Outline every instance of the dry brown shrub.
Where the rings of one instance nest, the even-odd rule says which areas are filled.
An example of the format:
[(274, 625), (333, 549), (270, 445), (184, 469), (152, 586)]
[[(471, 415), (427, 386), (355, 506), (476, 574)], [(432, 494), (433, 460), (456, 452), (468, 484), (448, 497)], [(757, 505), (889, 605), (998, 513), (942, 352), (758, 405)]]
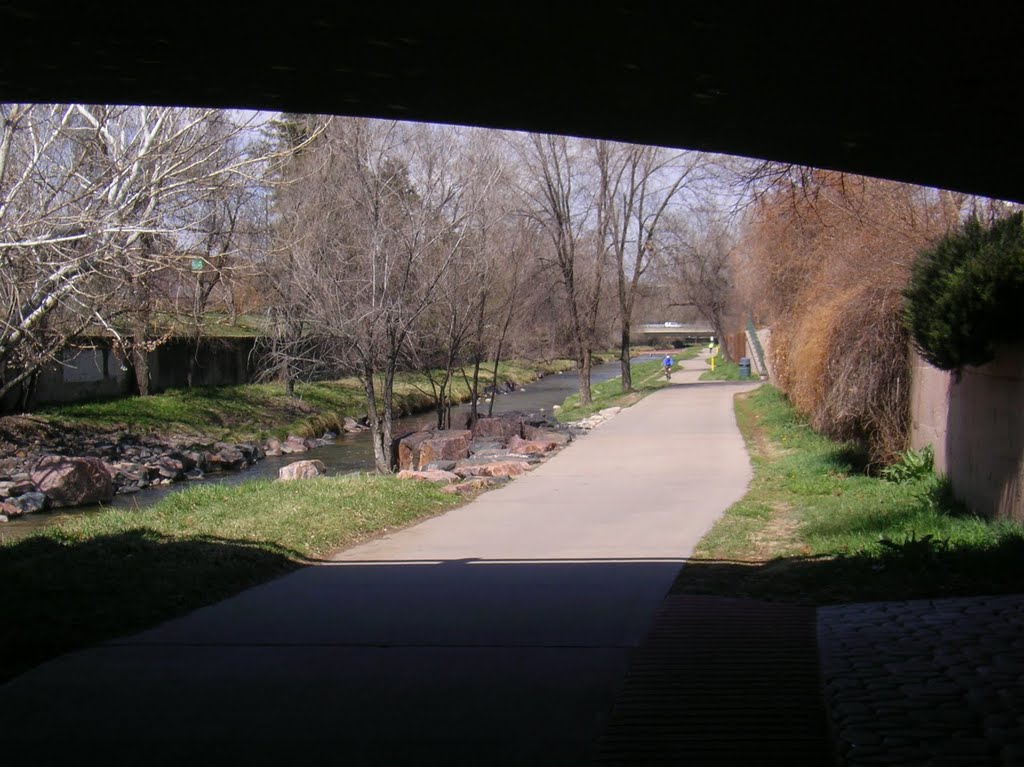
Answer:
[(789, 357), (792, 379), (788, 394), (794, 405), (803, 412), (813, 413), (825, 395), (824, 386), (824, 372), (829, 359), (828, 352), (845, 304), (849, 299), (848, 291), (830, 296), (823, 296), (817, 301), (812, 298), (807, 306), (802, 306), (794, 316), (795, 331), (789, 336)]
[(864, 285), (843, 303), (836, 315), (822, 383), (822, 395), (812, 412), (812, 426), (838, 439), (863, 441), (867, 445), (872, 463), (889, 463), (906, 445), (909, 422), (909, 377), (908, 340), (902, 321), (902, 299), (900, 293), (890, 285)]
[(902, 323), (902, 293), (915, 255), (957, 223), (967, 199), (914, 186), (823, 171), (803, 171), (788, 184), (779, 184), (762, 198), (740, 250), (745, 277), (740, 286), (759, 318), (771, 326), (775, 382), (818, 430), (836, 438), (861, 442), (874, 464), (888, 463), (905, 446), (908, 429), (909, 397), (908, 339)]

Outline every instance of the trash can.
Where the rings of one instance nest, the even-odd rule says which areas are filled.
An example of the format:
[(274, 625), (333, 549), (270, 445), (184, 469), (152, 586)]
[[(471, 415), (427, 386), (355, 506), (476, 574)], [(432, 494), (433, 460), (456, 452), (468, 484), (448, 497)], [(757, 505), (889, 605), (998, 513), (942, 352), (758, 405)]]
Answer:
[(742, 379), (750, 378), (751, 370), (750, 359), (747, 357), (741, 357), (738, 362), (739, 376)]

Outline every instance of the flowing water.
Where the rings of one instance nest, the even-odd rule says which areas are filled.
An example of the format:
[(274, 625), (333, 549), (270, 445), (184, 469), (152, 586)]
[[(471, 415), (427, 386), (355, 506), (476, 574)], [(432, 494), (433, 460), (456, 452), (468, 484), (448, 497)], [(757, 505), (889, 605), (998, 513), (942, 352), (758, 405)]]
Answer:
[[(241, 471), (211, 474), (198, 481), (185, 481), (144, 490), (133, 494), (118, 495), (107, 504), (31, 514), (0, 525), (0, 537), (9, 539), (20, 538), (32, 531), (52, 524), (63, 516), (97, 512), (106, 508), (145, 509), (169, 494), (199, 484), (233, 484), (255, 479), (276, 478), (280, 468), (294, 461), (316, 459), (322, 461), (331, 476), (373, 470), (374, 462), (370, 432), (366, 431), (355, 434), (343, 434), (332, 444), (302, 453), (268, 457)], [(520, 390), (498, 395), (494, 402), (494, 414), (515, 411), (552, 414), (554, 405), (560, 405), (567, 396), (577, 391), (578, 378), (574, 370), (564, 373), (550, 375), (526, 385)], [(432, 427), (436, 422), (435, 412), (425, 412), (397, 419), (393, 428), (394, 434)], [(619, 375), (621, 366), (617, 361), (596, 366), (592, 370), (592, 383), (596, 384)], [(452, 426), (463, 423), (470, 410), (469, 404), (452, 408)], [(484, 416), (487, 412), (488, 403), (483, 402), (477, 407)], [(646, 361), (645, 357), (634, 359), (634, 363)]]

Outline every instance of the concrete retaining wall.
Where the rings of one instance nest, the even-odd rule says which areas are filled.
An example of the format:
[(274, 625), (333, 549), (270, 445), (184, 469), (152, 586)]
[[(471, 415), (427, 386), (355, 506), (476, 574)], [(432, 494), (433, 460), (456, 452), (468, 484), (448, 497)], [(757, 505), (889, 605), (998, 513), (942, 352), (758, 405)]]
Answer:
[(1024, 522), (1024, 345), (1002, 349), (995, 362), (976, 368), (965, 368), (958, 382), (952, 374), (933, 368), (913, 353), (911, 446), (917, 449), (930, 444), (934, 447), (936, 470), (949, 476), (955, 493), (977, 514), (991, 518), (1008, 518)]
[[(92, 347), (69, 349), (62, 353), (60, 363), (48, 366), (41, 371), (27, 403), (23, 403), (23, 392), (15, 389), (0, 404), (0, 412), (15, 411), (27, 406), (28, 410), (48, 404), (67, 403), (124, 396), (135, 390), (135, 381), (127, 366), (114, 351), (100, 342)], [(255, 342), (253, 338), (206, 339), (200, 344), (194, 386), (219, 386), (248, 383), (252, 379), (253, 368), (251, 355)], [(151, 389), (153, 393), (186, 386), (189, 368), (195, 349), (191, 341), (172, 339), (149, 354)]]

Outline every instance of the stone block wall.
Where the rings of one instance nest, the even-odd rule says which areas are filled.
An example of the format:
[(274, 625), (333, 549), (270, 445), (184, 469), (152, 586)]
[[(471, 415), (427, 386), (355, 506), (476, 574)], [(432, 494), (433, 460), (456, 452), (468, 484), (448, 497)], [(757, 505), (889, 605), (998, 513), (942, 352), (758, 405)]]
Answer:
[(1006, 518), (1024, 522), (1024, 346), (1002, 348), (995, 361), (983, 366), (966, 368), (958, 380), (953, 374), (933, 368), (914, 353), (911, 401), (911, 446), (918, 449), (930, 444), (935, 452), (936, 470), (950, 478), (954, 491), (975, 513), (990, 518)]

